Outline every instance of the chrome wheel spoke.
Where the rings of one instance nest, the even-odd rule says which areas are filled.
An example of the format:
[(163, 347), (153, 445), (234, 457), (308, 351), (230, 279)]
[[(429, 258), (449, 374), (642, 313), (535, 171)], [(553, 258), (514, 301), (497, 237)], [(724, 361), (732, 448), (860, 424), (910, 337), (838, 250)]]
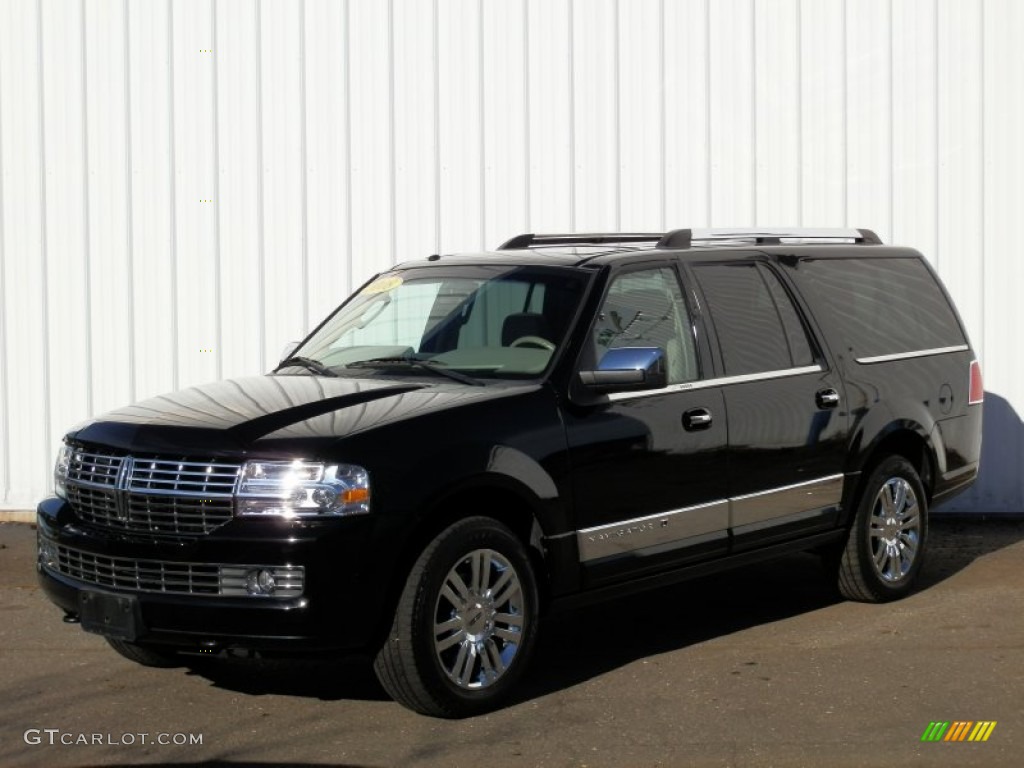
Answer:
[(453, 606), (459, 606), (460, 604), (469, 600), (471, 595), (470, 590), (455, 569), (453, 568), (447, 576), (444, 589), (448, 590), (449, 600)]
[(903, 576), (909, 569), (912, 562), (912, 558), (906, 550), (901, 549), (898, 555), (898, 564), (899, 568), (897, 576)]
[(880, 573), (883, 569), (883, 568), (887, 553), (887, 545), (883, 542), (879, 544), (879, 545), (874, 555), (874, 562)]
[(435, 624), (435, 636), (439, 637), (453, 630), (461, 629), (462, 625), (462, 618), (456, 615), (445, 621)]
[(517, 614), (501, 613), (496, 613), (494, 619), (495, 623), (505, 625), (509, 627), (513, 627), (522, 628), (522, 616)]
[(902, 515), (907, 502), (909, 486), (904, 479), (898, 479), (892, 483), (893, 495), (893, 504), (894, 512), (898, 515)]
[(435, 646), (438, 652), (443, 651), (461, 642), (465, 642), (465, 633), (460, 630), (442, 640), (440, 639), (436, 642)]
[(881, 504), (884, 517), (892, 517), (895, 513), (895, 507), (890, 484), (886, 483), (882, 488), (879, 497)]
[(492, 563), (492, 554), (491, 550), (487, 550), (482, 558), (481, 579), (479, 590), (480, 595), (486, 594), (489, 590), (489, 586), (491, 583), (494, 569)]
[(891, 560), (892, 562), (891, 554), (887, 546), (883, 551), (883, 555), (881, 567), (880, 569), (883, 577), (891, 578)]
[(521, 632), (505, 628), (496, 628), (494, 631), (494, 637), (502, 640), (507, 644), (518, 644), (522, 639)]
[(515, 573), (510, 569), (505, 569), (494, 583), (489, 590), (489, 594), (496, 604), (500, 604), (498, 601), (498, 596), (502, 589), (514, 579)]
[(462, 628), (463, 622), (461, 616), (456, 616), (448, 620), (435, 625), (435, 646), (438, 652), (445, 650), (464, 640), (465, 634)]
[(446, 601), (453, 607), (459, 607), (464, 601), (464, 599), (459, 597), (447, 583), (442, 588), (440, 597)]
[(497, 678), (498, 673), (493, 664), (488, 647), (486, 643), (483, 649), (478, 650), (478, 654), (481, 666), (481, 676), (485, 684)]
[(471, 643), (465, 642), (460, 645), (456, 659), (452, 667), (451, 671), (457, 683), (464, 685), (468, 684), (469, 680), (468, 678), (475, 661), (471, 652), (472, 648)]
[(890, 579), (895, 579), (899, 578), (901, 571), (901, 559), (897, 550), (890, 550), (889, 555), (889, 560), (887, 566), (887, 574)]
[(491, 560), (491, 555), (490, 550), (479, 550), (470, 557), (471, 569), (471, 582), (469, 586), (474, 595), (482, 595), (486, 590), (487, 585), (490, 580)]
[(489, 664), (496, 678), (504, 672), (505, 668), (505, 663), (494, 639), (490, 638), (485, 643), (484, 647), (485, 651), (483, 657), (489, 659)]
[(520, 587), (518, 580), (509, 580), (503, 587), (500, 593), (496, 593), (493, 598), (494, 605), (498, 607), (503, 606), (513, 598), (518, 596)]

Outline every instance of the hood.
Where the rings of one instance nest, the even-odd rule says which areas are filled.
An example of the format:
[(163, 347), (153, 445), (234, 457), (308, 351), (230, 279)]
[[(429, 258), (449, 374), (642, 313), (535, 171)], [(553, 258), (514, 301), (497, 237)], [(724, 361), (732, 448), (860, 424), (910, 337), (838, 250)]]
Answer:
[[(325, 413), (331, 415), (333, 430), (317, 430), (319, 437), (342, 437), (357, 426), (351, 414), (372, 411), (378, 414), (392, 412), (405, 395), (423, 390), (433, 393), (435, 386), (418, 382), (321, 377), (304, 375), (266, 375), (208, 383), (152, 398), (105, 414), (76, 428), (70, 435), (75, 439), (127, 450), (154, 452), (190, 452), (198, 449), (210, 455), (244, 452), (265, 435), (311, 436), (310, 429), (288, 429), (301, 425), (316, 424)], [(374, 419), (363, 418), (359, 428), (373, 426)], [(387, 409), (369, 408), (374, 403), (389, 403)], [(342, 423), (337, 423), (338, 414), (347, 414)]]

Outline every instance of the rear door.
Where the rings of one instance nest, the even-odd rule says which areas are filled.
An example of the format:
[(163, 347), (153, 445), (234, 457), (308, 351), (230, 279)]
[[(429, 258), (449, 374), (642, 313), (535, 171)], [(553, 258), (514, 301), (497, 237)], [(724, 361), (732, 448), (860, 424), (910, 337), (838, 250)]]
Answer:
[(588, 586), (725, 553), (728, 548), (728, 516), (726, 460), (727, 425), (722, 391), (705, 377), (711, 370), (700, 324), (686, 298), (673, 264), (668, 263), (623, 271), (611, 279), (581, 359), (580, 369), (593, 368), (608, 349), (624, 347), (658, 347), (666, 353), (669, 384), (662, 389), (593, 396), (564, 410), (573, 471), (573, 493), (579, 551)]
[(730, 524), (734, 552), (835, 526), (842, 492), (848, 422), (841, 379), (829, 364), (822, 346), (815, 342), (808, 323), (777, 265), (753, 257), (733, 262), (700, 263), (692, 267), (714, 326), (728, 423)]

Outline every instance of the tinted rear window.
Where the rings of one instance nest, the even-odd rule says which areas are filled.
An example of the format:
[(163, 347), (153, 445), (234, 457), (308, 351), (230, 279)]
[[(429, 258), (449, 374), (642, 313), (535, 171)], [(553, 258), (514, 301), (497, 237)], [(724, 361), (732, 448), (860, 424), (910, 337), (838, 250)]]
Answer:
[(857, 358), (912, 352), (960, 345), (967, 343), (952, 309), (932, 274), (920, 259), (909, 257), (877, 259), (820, 259), (801, 262), (798, 277), (813, 290), (813, 302), (832, 318), (844, 339), (846, 348)]
[(705, 295), (720, 344), (726, 375), (730, 376), (784, 370), (811, 364), (813, 359), (808, 339), (791, 301), (773, 272), (749, 263), (696, 265), (695, 273)]

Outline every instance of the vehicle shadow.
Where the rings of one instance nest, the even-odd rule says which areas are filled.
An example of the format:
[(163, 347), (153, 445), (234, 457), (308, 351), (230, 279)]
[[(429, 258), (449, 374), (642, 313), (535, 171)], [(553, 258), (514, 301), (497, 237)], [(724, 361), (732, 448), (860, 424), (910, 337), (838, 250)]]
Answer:
[(940, 512), (974, 513), (979, 510), (995, 514), (1024, 514), (1024, 474), (1021, 470), (1024, 459), (1024, 422), (1008, 400), (993, 392), (986, 390), (983, 408), (983, 436), (981, 457), (978, 477), (971, 487), (940, 508)]
[[(544, 619), (536, 656), (512, 703), (520, 703), (572, 687), (629, 663), (831, 606), (842, 600), (817, 555), (801, 553), (660, 589), (550, 615)], [(332, 701), (343, 700), (386, 701), (388, 697), (375, 678), (369, 659), (315, 660), (184, 657), (189, 674), (200, 675), (214, 686), (249, 695), (288, 695)], [(986, 520), (936, 516), (931, 523), (929, 558), (919, 580), (922, 589), (933, 587), (967, 567), (979, 557), (1024, 540), (1024, 520)]]
[(830, 606), (842, 600), (825, 575), (821, 559), (813, 554), (798, 554), (759, 564), (554, 615), (546, 620), (530, 674), (521, 687), (519, 699), (527, 700), (577, 685), (632, 662)]
[[(242, 766), (246, 768), (373, 768), (367, 764), (286, 762), (254, 762), (249, 760), (239, 761), (217, 759), (208, 761), (194, 762), (180, 762), (172, 763), (164, 762), (157, 764), (163, 768), (238, 768)], [(109, 763), (83, 765), (79, 768), (150, 768), (155, 764), (151, 762), (144, 763)]]
[(1000, 550), (1024, 540), (1024, 516), (1006, 517), (991, 517), (981, 514), (947, 514), (934, 514), (931, 518), (927, 561), (919, 579), (917, 589), (927, 589), (951, 577), (984, 555)]
[[(819, 557), (805, 552), (617, 600), (549, 617), (543, 629), (537, 654), (517, 700), (527, 700), (568, 688), (632, 662), (827, 607), (843, 601)], [(936, 516), (930, 527), (930, 551), (920, 578), (918, 589), (928, 589), (950, 578), (982, 556), (1024, 540), (1024, 519), (976, 520)]]
[(375, 677), (370, 659), (363, 657), (348, 657), (335, 660), (322, 658), (286, 658), (276, 659), (221, 657), (209, 658), (185, 655), (182, 659), (188, 674), (203, 677), (216, 687), (254, 696), (267, 695), (295, 696), (330, 701), (346, 700), (385, 701), (390, 699)]

